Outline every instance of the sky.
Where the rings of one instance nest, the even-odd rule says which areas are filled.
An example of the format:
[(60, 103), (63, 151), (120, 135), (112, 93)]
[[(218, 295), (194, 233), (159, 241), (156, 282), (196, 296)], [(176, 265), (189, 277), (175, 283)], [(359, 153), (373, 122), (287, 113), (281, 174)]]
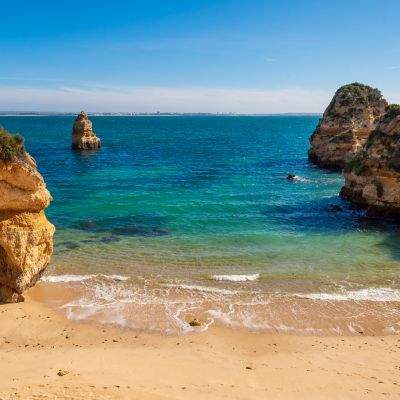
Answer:
[(42, 111), (75, 112), (82, 109), (93, 112), (223, 112), (248, 113), (323, 112), (336, 89), (344, 84), (357, 81), (379, 88), (390, 103), (400, 103), (400, 25), (400, 0), (283, 0), (279, 1), (257, 0), (197, 0), (95, 1), (1, 0), (0, 17), (0, 111)]

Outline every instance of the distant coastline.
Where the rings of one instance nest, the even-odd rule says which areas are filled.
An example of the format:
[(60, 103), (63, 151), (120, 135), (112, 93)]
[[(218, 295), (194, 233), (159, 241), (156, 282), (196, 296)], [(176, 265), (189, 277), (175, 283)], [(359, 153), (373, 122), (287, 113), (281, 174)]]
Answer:
[[(164, 112), (148, 113), (126, 112), (117, 112), (113, 113), (109, 112), (88, 112), (87, 114), (91, 116), (114, 116), (112, 117), (121, 116), (168, 116), (234, 116), (232, 117), (241, 116), (321, 116), (323, 113), (267, 113), (263, 114), (251, 113), (247, 114), (237, 113), (172, 113)], [(30, 116), (76, 116), (77, 112), (40, 112), (20, 111), (22, 112), (14, 111), (0, 111), (0, 116), (6, 117), (13, 116), (11, 117)]]
[(7, 117), (30, 117), (39, 116), (37, 117), (44, 116), (49, 116), (49, 114), (25, 114), (27, 113), (18, 114), (12, 113), (14, 114), (9, 113), (5, 114), (0, 113), (0, 116)]

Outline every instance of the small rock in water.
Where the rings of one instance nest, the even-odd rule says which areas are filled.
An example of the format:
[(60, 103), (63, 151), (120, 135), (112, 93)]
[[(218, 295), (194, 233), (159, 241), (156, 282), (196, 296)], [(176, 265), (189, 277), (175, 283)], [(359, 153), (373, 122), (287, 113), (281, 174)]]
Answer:
[(80, 244), (76, 242), (70, 241), (66, 241), (68, 242), (62, 242), (60, 245), (65, 247), (67, 249), (75, 249), (81, 246), (80, 245)]
[(202, 323), (195, 318), (189, 322), (189, 325), (193, 327), (199, 327), (203, 325)]
[(330, 207), (330, 211), (335, 212), (342, 212), (343, 210), (343, 208), (338, 205), (333, 205)]
[(158, 227), (154, 228), (153, 227), (153, 232), (156, 233), (163, 235), (167, 235), (169, 232), (166, 228)]
[(95, 227), (97, 226), (96, 222), (91, 220), (86, 220), (88, 221), (83, 221), (79, 223), (79, 226), (82, 228), (90, 229)]
[(287, 180), (294, 180), (296, 179), (296, 175), (291, 173), (290, 172), (287, 176)]
[(121, 241), (121, 239), (115, 236), (111, 236), (109, 237), (102, 237), (100, 240), (101, 242), (106, 243), (113, 243)]
[(131, 236), (136, 236), (140, 234), (143, 234), (143, 232), (139, 227), (135, 226), (128, 226), (124, 227), (113, 228), (112, 232), (117, 235), (123, 235), (128, 236), (133, 235)]
[(72, 150), (93, 150), (97, 149), (101, 147), (101, 140), (97, 137), (93, 131), (92, 127), (92, 123), (89, 119), (87, 115), (82, 111), (81, 111), (74, 122), (72, 136)]
[(68, 372), (70, 371), (60, 369), (57, 374), (59, 376), (64, 376), (70, 373)]

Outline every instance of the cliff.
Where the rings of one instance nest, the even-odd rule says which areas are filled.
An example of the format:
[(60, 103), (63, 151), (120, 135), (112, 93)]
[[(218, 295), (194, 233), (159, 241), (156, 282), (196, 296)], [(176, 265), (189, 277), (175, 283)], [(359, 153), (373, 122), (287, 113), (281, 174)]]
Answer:
[(310, 139), (311, 147), (308, 153), (309, 158), (314, 162), (324, 167), (337, 169), (341, 168), (358, 154), (370, 134), (375, 128), (387, 105), (386, 101), (382, 96), (379, 90), (370, 87), (359, 83), (353, 83), (342, 87), (338, 89), (329, 105), (325, 111), (316, 129)]
[(101, 147), (101, 143), (100, 138), (97, 137), (93, 131), (92, 127), (92, 123), (84, 112), (80, 112), (75, 121), (73, 126), (72, 139), (72, 149), (77, 150), (92, 150), (97, 149)]
[(381, 216), (400, 217), (400, 106), (393, 105), (386, 108), (387, 112), (381, 120), (376, 128), (370, 135), (361, 153), (353, 160), (347, 164), (344, 170), (345, 184), (341, 191), (341, 196), (367, 209), (370, 215)]
[(23, 301), (23, 292), (37, 281), (49, 263), (53, 247), (53, 237), (55, 228), (46, 218), (44, 210), (49, 204), (52, 198), (46, 187), (43, 179), (37, 170), (35, 161), (29, 154), (25, 152), (21, 143), (17, 152), (10, 152), (10, 147), (4, 145), (4, 138), (13, 140), (14, 136), (2, 130), (0, 136), (0, 301), (7, 302)]

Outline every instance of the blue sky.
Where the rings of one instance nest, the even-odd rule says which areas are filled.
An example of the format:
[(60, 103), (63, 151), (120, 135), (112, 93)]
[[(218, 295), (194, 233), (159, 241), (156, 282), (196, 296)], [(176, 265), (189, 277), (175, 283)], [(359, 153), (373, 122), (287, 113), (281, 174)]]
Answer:
[(54, 1), (3, 1), (1, 8), (0, 39), (0, 110), (97, 111), (121, 111), (266, 112), (322, 112), (336, 88), (345, 83), (359, 81), (380, 88), (389, 102), (400, 102), (399, 0), (274, 1), (199, 0), (131, 1)]

